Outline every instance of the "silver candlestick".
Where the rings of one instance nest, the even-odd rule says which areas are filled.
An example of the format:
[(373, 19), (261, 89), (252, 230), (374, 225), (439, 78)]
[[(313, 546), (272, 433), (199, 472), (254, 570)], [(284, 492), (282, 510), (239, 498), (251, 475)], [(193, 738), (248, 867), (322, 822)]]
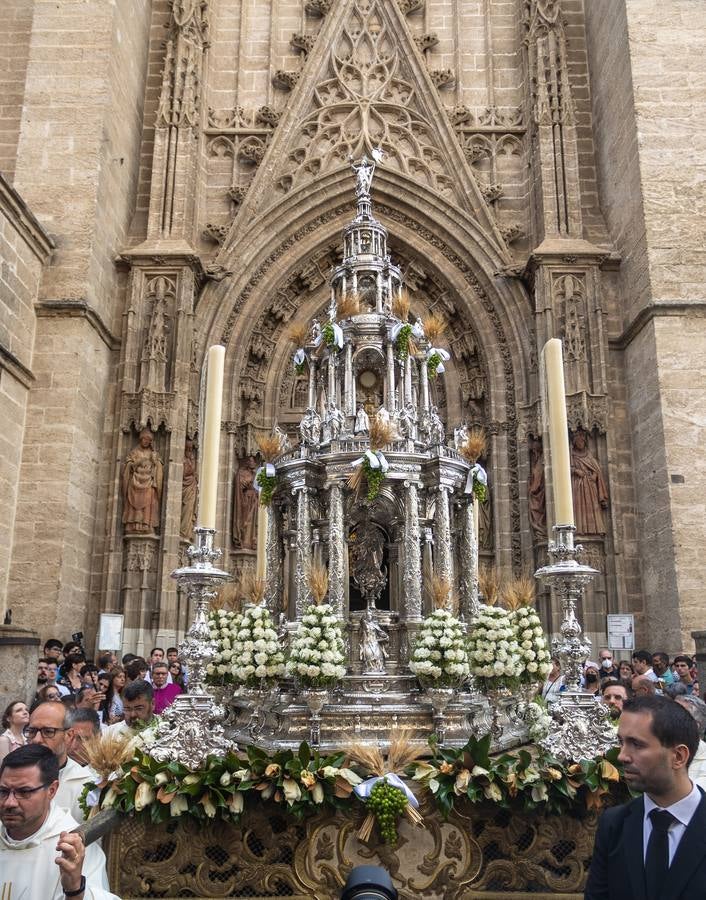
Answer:
[(546, 750), (559, 758), (576, 760), (601, 755), (615, 743), (615, 731), (610, 723), (608, 709), (591, 695), (580, 690), (581, 669), (591, 650), (591, 642), (583, 634), (576, 611), (585, 587), (599, 572), (591, 567), (578, 562), (577, 557), (583, 548), (574, 544), (575, 527), (571, 525), (558, 525), (554, 527), (555, 540), (549, 542), (548, 553), (553, 562), (537, 570), (535, 577), (554, 589), (562, 602), (563, 618), (560, 628), (561, 637), (553, 641), (553, 652), (559, 658), (567, 690), (560, 695), (560, 702), (553, 705), (552, 714), (559, 723), (541, 743)]
[(189, 694), (180, 694), (165, 712), (164, 719), (159, 727), (157, 739), (150, 749), (150, 755), (160, 761), (177, 761), (192, 769), (201, 768), (209, 756), (223, 756), (235, 746), (225, 738), (222, 725), (223, 711), (215, 702), (205, 683), (207, 665), (215, 658), (216, 651), (211, 640), (208, 619), (209, 606), (220, 585), (231, 578), (228, 573), (215, 567), (214, 563), (221, 557), (221, 551), (213, 547), (215, 530), (198, 526), (195, 529), (196, 543), (188, 548), (189, 565), (175, 570), (171, 575), (178, 583), (194, 606), (194, 620), (179, 649), (189, 674)]

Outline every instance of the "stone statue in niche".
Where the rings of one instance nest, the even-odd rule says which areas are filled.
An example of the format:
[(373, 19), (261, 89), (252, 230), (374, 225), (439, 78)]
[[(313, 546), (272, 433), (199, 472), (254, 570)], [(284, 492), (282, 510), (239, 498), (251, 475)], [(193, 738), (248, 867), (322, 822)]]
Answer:
[(437, 406), (432, 406), (430, 411), (429, 420), (429, 443), (432, 445), (442, 445), (445, 440), (445, 431), (444, 426), (439, 414)]
[(150, 428), (145, 428), (140, 431), (137, 446), (132, 449), (126, 458), (122, 480), (123, 509), (122, 520), (126, 534), (155, 534), (159, 527), (163, 479), (163, 464), (158, 452), (154, 448), (154, 437)]
[(355, 434), (364, 433), (368, 433), (370, 425), (369, 418), (364, 406), (358, 406), (355, 422), (354, 429)]
[(196, 523), (197, 498), (198, 488), (197, 464), (194, 443), (191, 439), (187, 438), (185, 444), (183, 467), (180, 536), (184, 539), (191, 540), (193, 536), (193, 530)]
[(257, 511), (259, 498), (255, 485), (255, 475), (257, 466), (255, 457), (249, 456), (239, 462), (235, 478), (234, 505), (234, 536), (236, 544), (243, 549), (256, 549), (257, 543)]
[(608, 507), (608, 495), (607, 486), (600, 469), (600, 465), (589, 449), (587, 435), (582, 429), (573, 434), (571, 452), (571, 476), (574, 512), (577, 532), (583, 535), (602, 535), (606, 533), (603, 511)]
[(389, 636), (385, 631), (375, 620), (372, 606), (368, 606), (360, 620), (359, 631), (359, 657), (363, 665), (363, 674), (377, 674), (385, 672), (385, 660), (389, 654), (384, 644), (389, 643)]
[(318, 445), (321, 435), (321, 419), (315, 408), (308, 407), (305, 414), (300, 423), (300, 437), (301, 443), (307, 446), (312, 445)]
[(273, 436), (276, 436), (279, 442), (279, 447), (280, 453), (285, 453), (291, 450), (292, 446), (288, 436), (279, 425), (275, 425), (273, 431)]
[(528, 505), (530, 525), (535, 536), (539, 538), (546, 537), (547, 532), (546, 509), (546, 492), (543, 447), (541, 439), (530, 436), (529, 444), (530, 462), (530, 471), (528, 481)]
[(491, 498), (491, 492), (488, 491), (485, 502), (479, 503), (478, 510), (478, 529), (479, 533), (478, 538), (480, 550), (493, 550), (493, 512)]

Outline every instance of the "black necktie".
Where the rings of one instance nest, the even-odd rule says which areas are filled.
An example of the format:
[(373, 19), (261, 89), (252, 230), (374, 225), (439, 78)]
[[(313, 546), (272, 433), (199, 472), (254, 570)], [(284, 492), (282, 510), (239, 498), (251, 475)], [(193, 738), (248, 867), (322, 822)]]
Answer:
[(652, 825), (652, 829), (649, 839), (645, 859), (645, 871), (648, 900), (658, 900), (662, 894), (669, 866), (669, 848), (668, 831), (671, 824), (676, 821), (675, 817), (666, 810), (652, 809), (649, 814)]

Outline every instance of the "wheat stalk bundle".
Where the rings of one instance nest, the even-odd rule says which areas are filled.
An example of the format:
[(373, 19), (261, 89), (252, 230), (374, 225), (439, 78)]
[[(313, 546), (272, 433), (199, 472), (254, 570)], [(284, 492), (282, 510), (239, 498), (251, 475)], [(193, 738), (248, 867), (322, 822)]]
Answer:
[(266, 580), (259, 577), (251, 571), (247, 571), (242, 575), (238, 584), (238, 588), (239, 592), (246, 600), (255, 605), (259, 605), (264, 598), (266, 589)]
[(484, 566), (479, 569), (478, 578), (479, 586), (480, 590), (483, 595), (486, 605), (493, 606), (497, 603), (500, 597), (500, 591), (502, 584), (502, 580), (496, 568), (491, 566)]
[(337, 303), (336, 314), (336, 319), (340, 321), (359, 314), (361, 305), (360, 294), (352, 292), (343, 295)]
[(298, 321), (294, 321), (288, 325), (285, 333), (287, 338), (298, 348), (304, 347), (308, 341), (310, 330), (308, 323)]
[(423, 319), (423, 324), (424, 334), (427, 340), (434, 346), (444, 334), (447, 326), (445, 320), (436, 314), (432, 314)]
[(524, 606), (534, 606), (536, 595), (536, 587), (534, 578), (524, 573), (520, 577), (512, 579), (505, 587), (503, 595), (504, 602), (508, 609), (514, 610)]
[(310, 569), (308, 579), (310, 592), (314, 602), (317, 606), (322, 604), (328, 592), (328, 572), (325, 566), (318, 564), (313, 564)]
[(459, 449), (460, 455), (473, 466), (481, 458), (485, 456), (487, 452), (487, 441), (485, 431), (478, 426), (474, 426), (470, 431), (466, 439)]
[(270, 435), (262, 435), (257, 437), (256, 441), (263, 459), (267, 462), (271, 462), (281, 453), (280, 444), (280, 438), (276, 435), (272, 434)]
[(111, 774), (121, 769), (121, 767), (133, 757), (134, 749), (133, 742), (130, 736), (125, 734), (111, 734), (108, 730), (105, 734), (93, 736), (83, 742), (83, 748), (88, 764), (96, 773), (101, 781), (106, 781)]
[(375, 415), (370, 418), (369, 432), (370, 440), (370, 449), (374, 452), (381, 450), (396, 439), (396, 431), (391, 422), (388, 422)]
[(453, 588), (448, 578), (437, 575), (431, 575), (433, 576), (425, 582), (425, 589), (430, 598), (433, 609), (448, 609), (453, 612), (457, 609), (458, 603), (458, 597)]
[[(373, 777), (383, 777), (387, 774), (403, 773), (406, 767), (419, 761), (423, 755), (423, 751), (412, 744), (409, 730), (391, 732), (389, 751), (384, 755), (379, 746), (367, 744), (357, 741), (349, 741), (343, 747), (349, 759), (356, 763)], [(375, 814), (369, 812), (357, 832), (360, 841), (368, 841), (375, 823)], [(422, 818), (418, 811), (408, 802), (403, 813), (413, 825), (422, 825)]]
[(410, 298), (409, 294), (406, 290), (402, 290), (399, 294), (395, 296), (392, 302), (392, 314), (397, 318), (403, 322), (407, 322), (410, 311)]

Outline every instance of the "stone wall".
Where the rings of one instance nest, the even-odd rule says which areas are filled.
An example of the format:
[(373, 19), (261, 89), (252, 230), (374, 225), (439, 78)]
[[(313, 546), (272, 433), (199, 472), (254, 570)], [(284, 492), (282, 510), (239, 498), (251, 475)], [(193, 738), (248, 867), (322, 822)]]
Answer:
[(114, 378), (122, 319), (122, 278), (115, 266), (115, 257), (124, 246), (133, 212), (141, 129), (150, 6), (149, 2), (107, 4), (102, 2), (35, 3), (14, 182), (42, 223), (56, 236), (57, 252), (40, 285), (33, 365), (36, 381), (30, 394), (20, 482), (16, 532), (9, 591), (13, 602), (45, 637), (85, 629), (91, 610), (90, 583), (97, 533), (104, 531), (96, 519), (100, 461), (103, 450), (105, 413), (112, 408), (110, 385)]
[(11, 184), (13, 182), (20, 123), (22, 112), (34, 4), (34, 0), (4, 0), (0, 20), (0, 171)]
[(703, 499), (706, 483), (703, 446), (706, 401), (705, 310), (706, 254), (703, 247), (704, 203), (704, 150), (706, 144), (703, 46), (706, 28), (699, 0), (682, 0), (671, 5), (667, 15), (660, 3), (592, 0), (585, 8), (602, 209), (613, 240), (621, 256), (619, 319), (612, 346), (625, 373), (633, 438), (633, 466), (637, 498), (637, 523), (645, 622), (637, 637), (646, 643), (674, 652), (694, 646), (689, 633), (702, 622), (706, 606), (698, 586), (706, 575), (706, 564), (698, 553), (706, 538)]
[(10, 565), (22, 450), (25, 439), (25, 417), (28, 392), (34, 382), (32, 353), (35, 328), (34, 304), (43, 267), (50, 256), (53, 244), (20, 197), (0, 174), (0, 423), (0, 504), (4, 512), (0, 522), (0, 617), (4, 615), (7, 604), (7, 582)]

